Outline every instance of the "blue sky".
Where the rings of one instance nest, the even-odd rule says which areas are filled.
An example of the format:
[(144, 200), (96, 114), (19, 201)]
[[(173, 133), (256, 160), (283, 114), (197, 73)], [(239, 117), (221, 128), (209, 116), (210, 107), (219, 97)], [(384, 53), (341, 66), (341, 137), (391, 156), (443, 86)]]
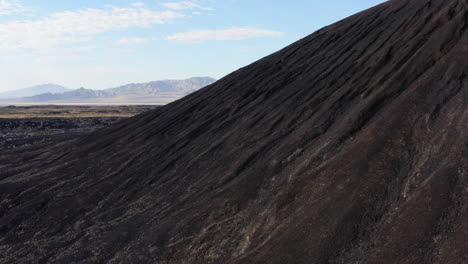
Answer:
[(134, 1), (114, 0), (0, 0), (0, 91), (13, 90), (44, 83), (56, 83), (71, 88), (103, 89), (134, 82), (142, 82), (164, 79), (179, 79), (196, 76), (208, 76), (220, 78), (229, 73), (277, 50), (325, 26), (365, 9), (384, 2), (380, 0), (292, 0), (288, 1), (264, 0), (204, 0), (170, 1), (146, 0)]

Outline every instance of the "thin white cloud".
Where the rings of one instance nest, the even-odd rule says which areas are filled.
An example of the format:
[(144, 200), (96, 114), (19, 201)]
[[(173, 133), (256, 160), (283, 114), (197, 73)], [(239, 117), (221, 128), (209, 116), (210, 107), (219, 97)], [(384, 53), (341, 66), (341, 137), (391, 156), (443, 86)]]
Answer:
[(131, 37), (123, 37), (125, 38), (121, 38), (115, 41), (116, 44), (121, 45), (126, 45), (139, 44), (143, 44), (151, 41), (155, 39), (153, 38), (149, 38)]
[(132, 6), (137, 7), (141, 7), (145, 5), (143, 2), (135, 2), (131, 4)]
[(186, 32), (182, 32), (173, 34), (166, 37), (166, 40), (175, 41), (186, 41), (191, 42), (195, 41), (216, 40), (240, 40), (253, 38), (268, 37), (278, 37), (283, 35), (283, 33), (278, 31), (264, 29), (252, 27), (234, 27), (232, 28), (223, 29), (207, 30), (199, 30)]
[(5, 49), (45, 49), (58, 46), (69, 43), (88, 41), (95, 35), (105, 32), (123, 30), (134, 27), (139, 27), (143, 28), (158, 24), (166, 24), (183, 15), (173, 11), (158, 12), (142, 8), (128, 8), (110, 7), (105, 9), (97, 9), (91, 8), (74, 11), (69, 11), (54, 13), (48, 16), (38, 20), (14, 21), (0, 24), (0, 48)]
[(23, 5), (22, 6), (18, 0), (0, 0), (0, 15), (7, 15), (24, 12), (26, 9)]
[(212, 10), (214, 9), (209, 7), (204, 7), (194, 2), (188, 1), (182, 1), (180, 2), (170, 2), (162, 3), (163, 6), (170, 9), (178, 10), (193, 9)]

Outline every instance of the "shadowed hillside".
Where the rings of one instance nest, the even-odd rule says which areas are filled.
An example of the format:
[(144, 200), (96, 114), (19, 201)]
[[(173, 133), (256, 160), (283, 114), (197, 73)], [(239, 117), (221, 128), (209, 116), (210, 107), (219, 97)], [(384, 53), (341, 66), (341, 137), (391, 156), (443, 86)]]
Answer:
[(467, 263), (468, 219), (467, 139), (468, 127), (468, 4), (466, 0), (394, 0), (365, 11), (320, 30), (280, 51), (235, 72), (215, 83), (178, 101), (112, 125), (83, 138), (38, 149), (26, 148), (0, 153), (0, 263), (340, 263)]

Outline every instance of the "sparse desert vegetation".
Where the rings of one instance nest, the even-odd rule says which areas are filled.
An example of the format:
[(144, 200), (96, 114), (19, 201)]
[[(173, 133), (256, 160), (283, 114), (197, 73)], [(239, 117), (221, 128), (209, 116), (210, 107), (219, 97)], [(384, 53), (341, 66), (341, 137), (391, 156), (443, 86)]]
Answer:
[(60, 106), (51, 105), (47, 106), (24, 106), (20, 107), (14, 106), (0, 107), (0, 149), (9, 149), (26, 146), (34, 144), (48, 142), (52, 140), (66, 140), (81, 136), (125, 118), (133, 116), (156, 107), (157, 106)]
[(118, 105), (114, 106), (110, 105), (105, 105), (101, 106), (97, 105), (38, 105), (34, 106), (12, 106), (0, 107), (0, 118), (68, 118), (79, 118), (102, 117), (130, 117), (147, 110), (154, 108), (158, 106), (138, 105)]

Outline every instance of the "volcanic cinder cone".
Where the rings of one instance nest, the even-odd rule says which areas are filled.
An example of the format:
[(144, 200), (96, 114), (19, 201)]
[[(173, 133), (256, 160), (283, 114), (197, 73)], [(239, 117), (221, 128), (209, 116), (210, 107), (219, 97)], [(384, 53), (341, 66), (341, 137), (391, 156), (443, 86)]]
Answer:
[(53, 145), (18, 149), (0, 154), (0, 263), (382, 263), (468, 263), (468, 180), (467, 175), (468, 135), (468, 4), (466, 0), (394, 0), (365, 11), (318, 31), (280, 51), (235, 72), (212, 85), (171, 104), (126, 120), (77, 140)]

